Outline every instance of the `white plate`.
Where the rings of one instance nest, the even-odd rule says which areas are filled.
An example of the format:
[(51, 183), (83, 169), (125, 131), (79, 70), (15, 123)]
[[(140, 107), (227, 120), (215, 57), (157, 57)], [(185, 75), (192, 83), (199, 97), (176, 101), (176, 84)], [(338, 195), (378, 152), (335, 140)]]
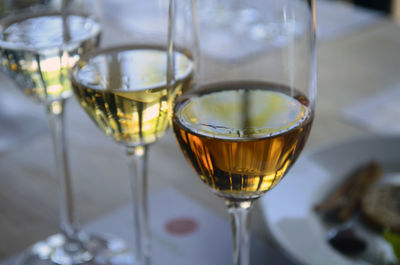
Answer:
[(329, 245), (326, 239), (328, 229), (322, 222), (319, 216), (313, 212), (313, 207), (326, 195), (329, 190), (355, 168), (373, 159), (381, 163), (386, 173), (400, 172), (400, 137), (370, 137), (361, 139), (354, 139), (338, 143), (323, 146), (301, 155), (299, 159), (282, 182), (274, 189), (261, 199), (261, 205), (266, 222), (272, 234), (284, 250), (288, 252), (297, 261), (303, 264), (318, 265), (327, 265), (382, 264), (381, 259), (393, 259), (393, 254), (390, 246), (382, 238), (379, 234), (372, 233), (367, 229), (361, 232), (363, 236), (367, 236), (368, 246), (366, 253), (359, 257), (355, 258), (346, 257), (335, 250)]

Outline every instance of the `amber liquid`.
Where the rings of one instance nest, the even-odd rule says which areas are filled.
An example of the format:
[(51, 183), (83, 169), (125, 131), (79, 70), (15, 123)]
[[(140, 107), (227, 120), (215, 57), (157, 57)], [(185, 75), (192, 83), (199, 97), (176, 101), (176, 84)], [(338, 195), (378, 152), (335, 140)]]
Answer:
[(199, 175), (202, 181), (214, 190), (217, 194), (230, 200), (247, 200), (257, 198), (276, 185), (283, 177), (299, 155), (305, 144), (312, 122), (312, 113), (307, 99), (299, 93), (292, 95), (287, 88), (265, 83), (240, 82), (236, 83), (219, 84), (208, 87), (200, 93), (188, 96), (178, 102), (174, 108), (173, 127), (178, 143), (187, 159)]
[(176, 51), (175, 62), (177, 77), (171, 88), (167, 89), (166, 78), (166, 53), (164, 49), (158, 47), (144, 46), (132, 46), (112, 49), (99, 53), (88, 61), (81, 61), (78, 66), (74, 69), (72, 81), (74, 92), (80, 104), (100, 129), (106, 134), (122, 144), (132, 146), (149, 144), (154, 142), (164, 134), (169, 124), (171, 102), (181, 91), (190, 86), (192, 78), (192, 63), (191, 58), (182, 53)]

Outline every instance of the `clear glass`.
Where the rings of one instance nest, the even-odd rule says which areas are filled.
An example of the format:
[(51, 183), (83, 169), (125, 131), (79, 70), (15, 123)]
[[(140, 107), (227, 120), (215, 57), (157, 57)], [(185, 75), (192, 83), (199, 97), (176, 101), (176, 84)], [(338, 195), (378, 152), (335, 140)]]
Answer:
[[(186, 158), (204, 183), (218, 196), (224, 200), (231, 218), (233, 241), (233, 265), (250, 265), (249, 246), (250, 213), (253, 202), (279, 183), (299, 156), (306, 142), (313, 120), (317, 88), (316, 84), (315, 1), (295, 0), (282, 0), (260, 1), (249, 0), (213, 1), (199, 0), (197, 6), (192, 2), (192, 12), (187, 12), (182, 1), (173, 0), (172, 9), (174, 16), (171, 29), (172, 42), (171, 57), (179, 49), (188, 49), (194, 56), (195, 72), (194, 81), (190, 89), (176, 100), (173, 108), (172, 125), (178, 144)], [(169, 69), (172, 85), (176, 80), (176, 71), (171, 62)], [(186, 46), (181, 43), (185, 36), (198, 44)], [(183, 32), (179, 30), (185, 22), (194, 25), (185, 29), (193, 32)], [(186, 18), (189, 14), (195, 19)]]
[(96, 264), (110, 264), (109, 260), (114, 258), (113, 254), (122, 250), (114, 248), (119, 241), (106, 239), (80, 231), (75, 215), (72, 180), (69, 173), (68, 158), (64, 131), (64, 117), (65, 101), (73, 95), (68, 75), (70, 70), (82, 55), (96, 48), (99, 44), (101, 31), (100, 18), (100, 1), (94, 0), (41, 0), (31, 1), (19, 0), (17, 1), (3, 1), (1, 7), (0, 34), (1, 69), (15, 81), (20, 90), (46, 107), (47, 114), (53, 140), (56, 174), (59, 180), (59, 196), (60, 226), (61, 232), (35, 244), (21, 256), (17, 263), (26, 265), (53, 264), (70, 265), (87, 263)]
[[(150, 1), (133, 1), (120, 12), (113, 22), (121, 26), (120, 30), (127, 33), (123, 36), (112, 36), (112, 32), (100, 49), (86, 56), (82, 57), (71, 73), (71, 78), (75, 95), (80, 104), (100, 130), (124, 147), (128, 158), (131, 174), (130, 178), (132, 187), (134, 244), (133, 248), (135, 264), (151, 264), (151, 240), (150, 235), (147, 196), (148, 191), (147, 182), (147, 156), (150, 145), (157, 142), (165, 133), (169, 125), (171, 100), (181, 93), (191, 82), (193, 68), (191, 55), (181, 50), (176, 52), (176, 65), (178, 81), (170, 85), (167, 75), (167, 65), (169, 42), (168, 28), (170, 17), (169, 1), (148, 0)], [(111, 1), (108, 8), (112, 8)]]

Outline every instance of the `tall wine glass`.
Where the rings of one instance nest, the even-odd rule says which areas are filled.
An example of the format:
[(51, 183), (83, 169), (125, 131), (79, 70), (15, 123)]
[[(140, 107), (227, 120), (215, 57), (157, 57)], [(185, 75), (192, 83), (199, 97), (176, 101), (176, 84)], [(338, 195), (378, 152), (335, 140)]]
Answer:
[(135, 1), (131, 3), (133, 8), (129, 9), (130, 19), (123, 21), (130, 27), (124, 29), (131, 32), (125, 38), (116, 40), (96, 51), (81, 58), (71, 73), (71, 78), (75, 95), (80, 104), (99, 129), (124, 147), (130, 163), (131, 181), (133, 200), (134, 244), (133, 248), (134, 252), (135, 264), (150, 264), (151, 252), (147, 204), (147, 155), (149, 146), (163, 136), (168, 126), (170, 114), (171, 99), (190, 86), (193, 73), (193, 66), (191, 54), (183, 50), (175, 52), (173, 61), (176, 69), (176, 82), (170, 83), (167, 77), (168, 43), (169, 8), (168, 1)]
[(100, 19), (100, 4), (98, 0), (40, 0), (30, 1), (20, 0), (18, 1), (7, 1), (0, 23), (0, 40), (1, 66), (2, 70), (15, 80), (20, 89), (46, 107), (53, 140), (56, 170), (60, 185), (59, 193), (60, 223), (61, 233), (50, 237), (33, 245), (19, 260), (17, 264), (53, 264), (70, 265), (81, 264), (89, 261), (95, 264), (107, 263), (113, 252), (113, 243), (99, 237), (85, 234), (79, 231), (75, 216), (71, 178), (69, 172), (64, 131), (64, 109), (66, 100), (73, 94), (68, 74), (70, 69), (78, 60), (82, 54), (94, 49), (98, 46), (101, 32)]
[[(243, 34), (232, 43), (231, 34), (238, 34), (234, 24), (220, 24), (213, 20), (203, 20), (199, 17), (197, 30), (199, 43), (196, 63), (198, 66), (193, 84), (193, 90), (181, 96), (174, 106), (172, 124), (177, 141), (184, 155), (204, 183), (218, 196), (224, 200), (231, 217), (233, 237), (233, 265), (249, 265), (249, 212), (254, 201), (280, 182), (301, 153), (309, 134), (314, 114), (316, 91), (315, 16), (314, 1), (298, 0), (241, 1), (242, 8), (255, 9), (266, 16), (257, 19), (262, 23), (256, 31)], [(175, 1), (176, 19), (172, 28), (180, 28), (179, 13), (180, 1)], [(220, 6), (225, 1), (215, 0), (213, 5)], [(173, 39), (180, 37), (173, 34)]]

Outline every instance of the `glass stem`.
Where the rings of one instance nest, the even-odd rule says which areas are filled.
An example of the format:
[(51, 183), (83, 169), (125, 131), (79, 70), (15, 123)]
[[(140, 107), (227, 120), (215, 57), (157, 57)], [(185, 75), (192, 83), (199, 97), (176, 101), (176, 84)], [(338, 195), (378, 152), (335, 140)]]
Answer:
[(131, 183), (133, 202), (133, 211), (134, 233), (134, 255), (136, 259), (136, 265), (150, 265), (150, 259), (151, 250), (150, 239), (150, 235), (148, 221), (147, 178), (147, 145), (141, 146), (128, 146), (126, 150), (127, 155), (130, 161)]
[(77, 235), (74, 212), (74, 205), (71, 178), (69, 171), (65, 140), (64, 119), (64, 108), (65, 100), (50, 102), (47, 105), (47, 112), (51, 130), (56, 162), (56, 173), (59, 180), (60, 192), (59, 204), (60, 214), (60, 224), (62, 232), (68, 241), (74, 240)]
[(227, 201), (226, 203), (231, 220), (232, 233), (233, 243), (233, 265), (250, 265), (250, 240), (249, 242), (250, 236), (250, 215), (249, 213), (252, 206), (252, 201), (238, 202)]

